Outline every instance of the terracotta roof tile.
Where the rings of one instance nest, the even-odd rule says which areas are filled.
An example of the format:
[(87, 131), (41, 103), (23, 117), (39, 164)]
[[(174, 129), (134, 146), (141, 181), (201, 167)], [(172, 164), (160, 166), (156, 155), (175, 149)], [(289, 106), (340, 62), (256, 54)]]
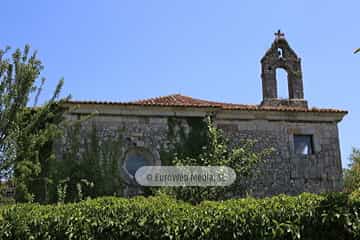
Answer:
[(246, 105), (234, 104), (218, 102), (205, 100), (194, 98), (191, 97), (178, 94), (175, 94), (171, 95), (159, 97), (129, 102), (134, 104), (149, 105), (163, 105), (192, 106), (214, 107), (235, 106), (248, 106)]
[(194, 98), (178, 94), (171, 95), (146, 99), (127, 102), (98, 101), (75, 101), (71, 100), (66, 103), (73, 104), (101, 104), (112, 105), (135, 106), (158, 106), (181, 107), (218, 108), (222, 109), (231, 110), (263, 111), (273, 111), (296, 112), (319, 112), (342, 113), (347, 113), (347, 111), (336, 109), (325, 109), (313, 108), (309, 109), (293, 107), (283, 107), (285, 106), (274, 107), (255, 105), (236, 104), (211, 101)]

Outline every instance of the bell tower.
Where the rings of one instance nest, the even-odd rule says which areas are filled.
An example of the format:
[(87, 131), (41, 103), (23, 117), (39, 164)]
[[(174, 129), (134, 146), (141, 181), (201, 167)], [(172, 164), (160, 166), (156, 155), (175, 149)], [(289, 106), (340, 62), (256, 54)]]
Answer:
[[(308, 108), (307, 102), (304, 97), (303, 83), (301, 65), (301, 60), (290, 47), (283, 32), (279, 31), (275, 33), (275, 39), (269, 49), (261, 60), (262, 70), (261, 75), (262, 81), (263, 99), (261, 105), (264, 106), (274, 106), (272, 107), (281, 106), (305, 108)], [(288, 94), (288, 99), (280, 99), (278, 96), (278, 87), (276, 76), (276, 69), (281, 68), (287, 72)]]

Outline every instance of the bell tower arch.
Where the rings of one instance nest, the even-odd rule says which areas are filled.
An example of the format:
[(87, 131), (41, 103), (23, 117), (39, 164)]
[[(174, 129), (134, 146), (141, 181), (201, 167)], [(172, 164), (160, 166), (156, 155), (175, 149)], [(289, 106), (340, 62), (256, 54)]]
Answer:
[[(307, 108), (307, 102), (304, 97), (303, 83), (301, 65), (301, 60), (291, 48), (285, 38), (285, 35), (279, 30), (275, 35), (275, 39), (270, 48), (261, 60), (261, 65), (262, 69), (261, 72), (263, 96), (262, 106), (283, 106)], [(278, 83), (276, 77), (276, 70), (280, 68), (287, 72), (288, 98), (284, 99), (280, 99), (278, 95)]]

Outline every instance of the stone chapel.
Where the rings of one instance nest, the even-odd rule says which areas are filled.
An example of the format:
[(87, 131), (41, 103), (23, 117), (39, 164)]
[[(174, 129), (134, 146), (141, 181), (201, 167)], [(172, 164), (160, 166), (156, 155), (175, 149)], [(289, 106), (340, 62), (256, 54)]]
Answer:
[[(210, 101), (177, 94), (127, 102), (87, 101), (78, 101), (72, 100), (65, 103), (69, 108), (66, 114), (68, 119), (75, 120), (83, 116), (98, 112), (90, 121), (96, 122), (97, 126), (105, 132), (111, 132), (121, 127), (128, 142), (123, 154), (119, 161), (124, 171), (122, 175), (131, 186), (133, 177), (137, 169), (144, 165), (162, 165), (161, 156), (161, 150), (171, 147), (168, 137), (170, 119), (176, 119), (182, 123), (185, 129), (190, 129), (187, 119), (200, 119), (211, 115), (217, 127), (222, 129), (231, 142), (237, 143), (244, 139), (257, 139), (260, 147), (271, 147), (275, 148), (275, 153), (263, 166), (260, 174), (254, 182), (253, 190), (255, 196), (268, 196), (282, 193), (289, 194), (297, 194), (303, 192), (341, 191), (342, 187), (342, 172), (338, 124), (348, 112), (343, 110), (323, 108), (310, 108), (304, 96), (304, 89), (301, 65), (301, 60), (290, 46), (283, 33), (278, 31), (273, 42), (261, 60), (262, 100), (260, 104), (250, 105)], [(288, 99), (282, 99), (278, 97), (276, 70), (280, 68), (287, 72), (288, 80)]]

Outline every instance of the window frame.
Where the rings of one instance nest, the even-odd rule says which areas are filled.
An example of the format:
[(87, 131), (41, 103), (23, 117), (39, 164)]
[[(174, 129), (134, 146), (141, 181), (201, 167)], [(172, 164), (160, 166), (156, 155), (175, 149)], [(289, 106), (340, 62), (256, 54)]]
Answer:
[(126, 166), (126, 162), (129, 155), (130, 154), (135, 151), (139, 151), (144, 152), (150, 156), (148, 160), (149, 160), (149, 164), (152, 166), (161, 166), (160, 154), (159, 153), (156, 149), (149, 147), (142, 146), (138, 146), (138, 144), (134, 145), (136, 146), (129, 146), (125, 149), (124, 150), (120, 159), (119, 158), (120, 175), (125, 184), (131, 186), (139, 186), (137, 182), (136, 181), (135, 176), (131, 175), (127, 170)]
[[(301, 156), (309, 156), (314, 155), (316, 151), (315, 152), (315, 147), (314, 134), (306, 134), (297, 133), (293, 134), (293, 150), (294, 154)], [(297, 146), (295, 145), (299, 142), (295, 139), (298, 137), (302, 138), (307, 137), (311, 140), (306, 142), (310, 144), (305, 144), (309, 147), (307, 152), (306, 154), (298, 152), (296, 152)]]
[[(126, 153), (124, 157), (122, 166), (123, 170), (127, 176), (129, 178), (133, 180), (135, 177), (135, 173), (134, 175), (130, 173), (127, 167), (128, 160), (131, 155), (135, 153), (136, 153), (143, 156), (144, 160), (149, 164), (143, 166), (153, 165), (155, 161), (154, 157), (152, 153), (152, 152), (145, 148), (141, 147), (132, 147), (134, 148), (130, 148)], [(136, 174), (136, 171), (135, 172)]]

